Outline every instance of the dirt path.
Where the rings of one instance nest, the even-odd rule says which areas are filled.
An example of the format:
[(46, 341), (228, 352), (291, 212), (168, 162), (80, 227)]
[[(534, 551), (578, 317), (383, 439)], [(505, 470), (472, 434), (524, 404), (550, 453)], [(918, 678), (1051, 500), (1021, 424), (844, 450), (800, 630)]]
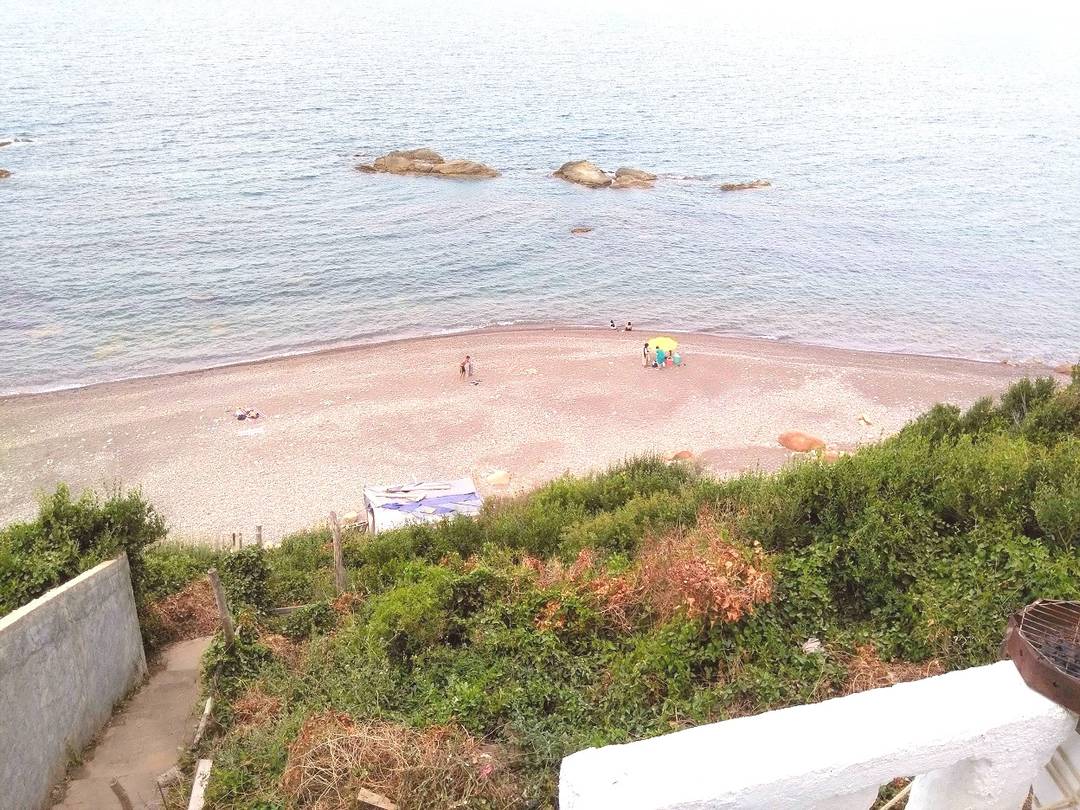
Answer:
[(84, 762), (68, 772), (69, 781), (63, 800), (54, 805), (54, 810), (127, 810), (110, 786), (115, 779), (130, 799), (132, 810), (162, 807), (155, 778), (176, 764), (179, 750), (191, 741), (199, 719), (196, 703), (199, 695), (199, 662), (210, 638), (203, 638), (172, 645), (163, 652), (160, 666), (147, 682), (113, 718), (96, 746)]

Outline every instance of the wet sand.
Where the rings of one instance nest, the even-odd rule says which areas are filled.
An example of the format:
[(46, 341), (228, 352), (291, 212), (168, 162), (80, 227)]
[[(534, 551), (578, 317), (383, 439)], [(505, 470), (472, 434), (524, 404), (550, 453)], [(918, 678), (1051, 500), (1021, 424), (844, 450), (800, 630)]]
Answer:
[[(66, 480), (72, 487), (137, 486), (165, 514), (176, 537), (213, 541), (240, 531), (249, 539), (258, 523), (269, 540), (320, 521), (333, 509), (341, 513), (361, 509), (363, 485), (473, 475), (486, 495), (527, 489), (567, 471), (585, 473), (637, 454), (692, 450), (705, 467), (719, 474), (780, 467), (790, 456), (775, 440), (779, 433), (796, 428), (817, 435), (839, 449), (851, 449), (891, 433), (937, 401), (963, 404), (1000, 391), (1020, 376), (1050, 373), (1048, 369), (912, 356), (869, 353), (774, 342), (676, 333), (687, 365), (680, 369), (643, 369), (640, 350), (647, 334), (559, 328), (490, 331), (347, 349), (182, 374), (104, 384), (81, 389), (0, 399), (0, 524), (34, 514), (35, 494)], [(458, 361), (468, 352), (476, 359), (475, 385), (459, 380)], [(501, 468), (513, 476), (508, 488), (487, 487), (484, 475)], [(259, 408), (260, 420), (238, 422), (231, 413), (236, 406)]]

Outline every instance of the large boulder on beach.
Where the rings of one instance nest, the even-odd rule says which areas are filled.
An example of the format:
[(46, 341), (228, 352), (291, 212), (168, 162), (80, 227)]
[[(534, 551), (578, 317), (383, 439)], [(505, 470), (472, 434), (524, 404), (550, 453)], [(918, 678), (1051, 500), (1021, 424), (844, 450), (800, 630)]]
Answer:
[(565, 162), (559, 169), (554, 172), (554, 176), (565, 180), (592, 188), (609, 187), (612, 183), (612, 177), (594, 164), (586, 160)]
[(448, 177), (464, 177), (473, 178), (498, 176), (498, 172), (485, 164), (468, 160), (446, 160), (434, 150), (424, 148), (409, 150), (396, 150), (377, 158), (370, 164), (361, 164), (356, 167), (359, 171), (396, 174), (401, 175), (423, 175), (430, 174)]
[(12, 173), (8, 170), (0, 168), (0, 179), (2, 179), (10, 177)]
[(794, 452), (809, 452), (819, 449), (823, 449), (827, 446), (824, 441), (818, 438), (800, 431), (787, 431), (779, 436), (777, 440), (780, 445)]
[(752, 181), (731, 183), (724, 183), (719, 186), (722, 191), (732, 191), (771, 187), (771, 181), (761, 179), (757, 179)]
[(658, 177), (654, 174), (640, 169), (627, 167), (619, 167), (615, 173), (615, 178), (611, 185), (612, 188), (653, 188), (654, 182)]

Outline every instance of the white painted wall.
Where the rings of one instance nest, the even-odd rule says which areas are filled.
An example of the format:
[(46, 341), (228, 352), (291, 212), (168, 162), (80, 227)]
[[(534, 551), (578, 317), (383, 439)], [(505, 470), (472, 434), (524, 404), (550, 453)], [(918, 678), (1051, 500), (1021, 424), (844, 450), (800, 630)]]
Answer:
[(911, 810), (1018, 810), (1037, 774), (1076, 727), (1077, 717), (1026, 687), (1010, 660), (818, 703), (700, 727), (639, 742), (577, 752), (563, 760), (560, 781), (560, 810), (797, 810), (867, 810), (881, 786), (897, 776), (917, 776), (907, 807)]
[(0, 805), (6, 810), (38, 810), (46, 806), (51, 785), (63, 776), (70, 758), (82, 750), (109, 719), (114, 704), (138, 684), (147, 672), (126, 555), (99, 565), (0, 619)]

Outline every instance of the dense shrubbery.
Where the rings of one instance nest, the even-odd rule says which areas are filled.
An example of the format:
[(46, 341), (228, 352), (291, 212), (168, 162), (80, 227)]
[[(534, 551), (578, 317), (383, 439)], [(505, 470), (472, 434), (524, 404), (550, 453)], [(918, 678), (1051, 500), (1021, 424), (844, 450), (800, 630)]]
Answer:
[[(342, 616), (331, 636), (315, 633), (302, 661), (245, 669), (237, 684), (279, 707), (276, 715), (226, 732), (215, 755), (214, 807), (306, 807), (281, 781), (292, 741), (305, 721), (330, 708), (354, 719), (419, 729), (455, 724), (491, 742), (519, 776), (522, 806), (551, 806), (559, 758), (576, 749), (663, 733), (683, 726), (751, 713), (995, 659), (1009, 613), (1037, 597), (1080, 598), (1080, 382), (1064, 390), (1041, 380), (1020, 382), (995, 403), (983, 400), (966, 411), (940, 405), (891, 438), (831, 464), (806, 460), (773, 475), (749, 475), (723, 482), (701, 477), (688, 467), (641, 459), (589, 478), (557, 480), (526, 497), (491, 503), (479, 520), (415, 527), (347, 543), (346, 562), (363, 602)], [(329, 586), (326, 536), (316, 533), (289, 542), (291, 592), (299, 599)], [(821, 639), (822, 653), (803, 652), (809, 637)]]
[[(218, 685), (224, 735), (215, 741), (211, 804), (221, 809), (307, 807), (297, 773), (334, 773), (315, 760), (328, 727), (373, 729), (411, 752), (431, 734), (472, 752), (474, 769), (491, 766), (521, 798), (503, 806), (551, 806), (559, 758), (579, 748), (627, 740), (995, 659), (1009, 613), (1037, 597), (1080, 598), (1080, 381), (1065, 389), (1043, 380), (1020, 382), (997, 402), (981, 401), (966, 411), (939, 405), (895, 436), (830, 465), (808, 459), (773, 475), (748, 475), (722, 482), (697, 475), (692, 468), (648, 459), (630, 462), (598, 476), (559, 479), (525, 497), (490, 503), (480, 518), (347, 539), (345, 559), (357, 598), (333, 600), (329, 533), (321, 530), (291, 537), (279, 548), (214, 560), (155, 549), (144, 569), (155, 593), (168, 591), (215, 561), (241, 614), (241, 643), (231, 652), (216, 641), (207, 663), (222, 667)], [(437, 758), (410, 760), (410, 777), (441, 786), (436, 804), (451, 804), (476, 787), (475, 772)], [(266, 606), (315, 603), (283, 620), (266, 617)], [(356, 769), (340, 774), (340, 787), (364, 785)], [(803, 651), (810, 636), (821, 640), (821, 653)], [(484, 806), (477, 797), (459, 806)]]
[(127, 552), (137, 596), (141, 593), (144, 573), (143, 549), (166, 534), (164, 521), (137, 491), (111, 493), (104, 499), (89, 491), (73, 501), (67, 487), (61, 485), (54, 493), (41, 499), (37, 519), (13, 524), (0, 531), (0, 616), (42, 595), (47, 591), (123, 551)]

